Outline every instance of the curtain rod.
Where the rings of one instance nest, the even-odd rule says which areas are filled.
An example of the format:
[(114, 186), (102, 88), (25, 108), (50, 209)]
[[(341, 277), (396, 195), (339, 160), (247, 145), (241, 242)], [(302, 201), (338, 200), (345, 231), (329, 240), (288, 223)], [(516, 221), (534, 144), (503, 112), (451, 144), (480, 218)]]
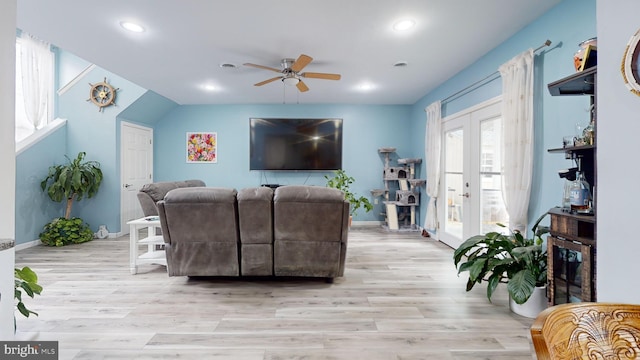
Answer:
[[(499, 71), (495, 71), (489, 75), (484, 78), (473, 83), (451, 95), (441, 100), (441, 103), (444, 103), (456, 98), (459, 95), (465, 92), (470, 89), (475, 87), (480, 84), (493, 77), (497, 74), (499, 74)], [(540, 46), (533, 50), (535, 52), (534, 53), (546, 47), (551, 45), (551, 41), (547, 39), (544, 43), (544, 44)]]

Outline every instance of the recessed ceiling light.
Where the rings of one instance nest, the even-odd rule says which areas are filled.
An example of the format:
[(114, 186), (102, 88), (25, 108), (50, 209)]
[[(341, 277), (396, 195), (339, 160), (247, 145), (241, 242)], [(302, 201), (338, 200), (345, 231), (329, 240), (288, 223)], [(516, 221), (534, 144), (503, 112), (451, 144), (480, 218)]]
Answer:
[(131, 22), (124, 21), (120, 22), (121, 27), (132, 32), (135, 32), (140, 33), (145, 31), (145, 28), (138, 24)]
[(232, 69), (238, 67), (234, 64), (230, 63), (222, 63), (218, 66), (225, 69)]
[(217, 89), (214, 85), (210, 84), (206, 84), (202, 86), (203, 89), (207, 91), (215, 91)]
[(405, 61), (399, 61), (395, 63), (392, 65), (395, 67), (404, 67), (408, 66), (408, 63)]
[(397, 31), (405, 31), (410, 29), (414, 27), (415, 25), (415, 21), (410, 19), (405, 19), (397, 22), (393, 25), (393, 29)]
[(373, 89), (373, 85), (369, 83), (364, 83), (360, 85), (359, 84), (358, 89), (359, 89), (363, 91), (368, 91)]

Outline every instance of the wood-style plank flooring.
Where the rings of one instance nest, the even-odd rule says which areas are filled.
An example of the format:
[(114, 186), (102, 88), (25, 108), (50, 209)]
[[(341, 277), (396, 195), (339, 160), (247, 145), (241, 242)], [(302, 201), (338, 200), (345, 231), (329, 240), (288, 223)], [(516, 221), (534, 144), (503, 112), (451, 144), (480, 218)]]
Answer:
[(38, 317), (18, 317), (17, 340), (59, 340), (60, 359), (312, 359), (404, 359), (408, 360), (423, 359), (532, 359), (532, 347), (528, 331), (532, 321), (509, 312), (506, 288), (499, 288), (492, 303), (487, 301), (484, 285), (465, 293), (465, 275), (458, 276), (452, 261), (453, 249), (415, 232), (389, 232), (377, 227), (361, 227), (350, 230), (345, 276), (330, 284), (318, 279), (191, 279), (184, 277), (167, 277), (164, 266), (141, 265), (137, 275), (130, 275), (128, 263), (128, 236), (57, 248), (39, 246), (16, 252), (16, 266), (29, 266), (37, 272), (44, 290), (41, 296), (26, 300), (28, 307), (39, 313)]

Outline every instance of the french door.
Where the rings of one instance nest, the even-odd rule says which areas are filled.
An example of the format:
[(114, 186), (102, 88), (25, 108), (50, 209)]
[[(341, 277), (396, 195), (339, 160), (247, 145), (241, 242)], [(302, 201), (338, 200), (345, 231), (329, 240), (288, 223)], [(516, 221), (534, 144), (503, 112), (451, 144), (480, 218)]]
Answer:
[[(439, 240), (456, 249), (468, 237), (492, 231), (505, 232), (508, 228), (508, 219), (503, 200), (501, 187), (502, 177), (501, 159), (502, 155), (502, 131), (501, 104), (500, 98), (495, 98), (488, 101), (443, 119), (442, 134), (443, 143), (440, 197), (438, 212), (439, 216)], [(499, 227), (498, 223), (505, 224), (505, 228)]]

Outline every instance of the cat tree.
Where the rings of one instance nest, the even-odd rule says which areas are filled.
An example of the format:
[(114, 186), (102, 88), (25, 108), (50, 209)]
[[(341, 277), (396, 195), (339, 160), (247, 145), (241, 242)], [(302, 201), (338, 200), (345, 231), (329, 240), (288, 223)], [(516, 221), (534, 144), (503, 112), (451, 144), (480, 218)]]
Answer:
[(423, 159), (417, 158), (400, 158), (396, 160), (397, 166), (391, 166), (391, 154), (395, 153), (396, 148), (379, 148), (379, 153), (384, 155), (384, 164), (383, 177), (384, 189), (377, 189), (371, 190), (372, 196), (377, 197), (383, 197), (385, 223), (385, 227), (390, 230), (418, 230), (416, 222), (416, 208), (419, 204), (420, 193), (418, 187), (426, 185), (426, 180), (420, 179), (416, 179), (416, 165), (421, 163)]

